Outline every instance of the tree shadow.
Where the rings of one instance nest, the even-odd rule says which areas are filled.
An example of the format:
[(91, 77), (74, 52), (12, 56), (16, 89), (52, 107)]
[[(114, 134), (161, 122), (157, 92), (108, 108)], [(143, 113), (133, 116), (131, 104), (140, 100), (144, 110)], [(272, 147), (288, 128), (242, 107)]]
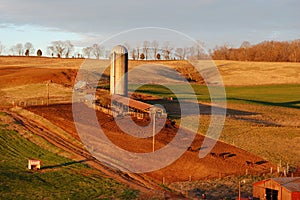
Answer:
[(84, 159), (86, 160), (75, 161), (64, 163), (56, 165), (46, 166), (41, 167), (41, 170), (46, 169), (51, 169), (63, 167), (69, 166), (75, 164), (82, 163), (93, 160), (94, 159)]
[(292, 108), (300, 109), (300, 101), (283, 102), (277, 103), (264, 101), (254, 100), (245, 99), (237, 98), (228, 98), (228, 100), (232, 100), (248, 102), (253, 103), (264, 105), (271, 106), (281, 107)]

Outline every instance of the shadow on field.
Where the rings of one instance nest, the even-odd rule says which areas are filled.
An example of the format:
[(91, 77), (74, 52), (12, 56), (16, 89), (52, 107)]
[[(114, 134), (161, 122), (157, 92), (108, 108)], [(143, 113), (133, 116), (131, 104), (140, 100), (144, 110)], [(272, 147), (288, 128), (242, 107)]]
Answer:
[[(198, 103), (200, 104), (198, 104), (200, 112), (200, 115), (211, 115), (212, 113), (212, 107), (214, 110), (214, 114), (219, 115), (223, 115), (225, 112), (228, 117), (228, 115), (243, 116), (256, 115), (259, 113), (231, 109), (227, 108), (227, 109), (221, 107)], [(175, 117), (177, 116), (181, 116), (181, 108), (179, 101), (175, 100), (170, 101), (166, 100), (162, 100), (160, 99), (158, 100), (144, 101), (144, 102), (152, 104), (159, 104), (165, 108), (166, 112), (170, 115)], [(193, 108), (195, 108), (195, 103), (191, 102), (182, 102), (181, 106), (183, 103), (185, 108), (190, 108), (192, 109), (186, 110), (188, 109), (184, 110), (184, 115), (188, 115), (199, 114)]]
[(300, 101), (283, 102), (279, 103), (270, 102), (255, 100), (244, 99), (236, 98), (230, 98), (227, 100), (234, 100), (247, 102), (259, 104), (263, 105), (272, 106), (282, 107), (289, 108), (293, 108), (300, 109)]
[(86, 160), (75, 161), (64, 163), (56, 165), (48, 166), (41, 167), (41, 170), (46, 169), (52, 169), (57, 168), (64, 167), (75, 164), (82, 163), (93, 160), (91, 159), (84, 159)]

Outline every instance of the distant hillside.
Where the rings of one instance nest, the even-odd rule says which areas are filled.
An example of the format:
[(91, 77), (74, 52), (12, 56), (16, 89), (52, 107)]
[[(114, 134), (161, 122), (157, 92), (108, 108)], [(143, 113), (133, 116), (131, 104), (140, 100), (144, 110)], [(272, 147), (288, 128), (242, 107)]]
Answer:
[[(77, 70), (82, 66), (87, 65), (91, 68), (93, 72), (104, 70), (105, 77), (109, 75), (109, 70), (110, 62), (106, 60), (63, 59), (52, 58), (22, 57), (6, 57), (2, 56), (0, 59), (0, 84), (1, 88), (10, 87), (14, 85), (33, 84), (44, 82), (50, 80), (58, 84), (69, 86), (73, 86)], [(231, 61), (218, 61), (199, 61), (200, 71), (209, 71), (215, 63), (219, 70), (225, 85), (258, 85), (281, 84), (300, 84), (300, 63), (280, 62), (253, 62)], [(181, 79), (178, 73), (187, 80), (194, 83), (202, 84), (206, 83), (201, 76), (191, 63), (187, 61), (135, 61), (129, 60), (129, 70), (139, 66), (140, 73), (135, 78), (141, 79), (151, 75), (157, 80), (174, 81)], [(215, 82), (213, 73), (210, 78), (206, 82)], [(175, 70), (169, 70), (165, 67), (173, 68)]]

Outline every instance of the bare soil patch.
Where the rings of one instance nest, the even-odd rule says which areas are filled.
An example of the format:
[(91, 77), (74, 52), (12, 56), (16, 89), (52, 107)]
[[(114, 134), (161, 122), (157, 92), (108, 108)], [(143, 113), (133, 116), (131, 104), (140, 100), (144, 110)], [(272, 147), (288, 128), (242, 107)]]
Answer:
[[(147, 175), (157, 181), (162, 181), (163, 177), (167, 183), (182, 181), (186, 181), (190, 179), (196, 180), (219, 177), (230, 175), (241, 175), (246, 173), (257, 174), (267, 172), (273, 165), (259, 157), (233, 146), (218, 141), (211, 154), (202, 159), (199, 159), (198, 154), (204, 137), (200, 135), (197, 135), (190, 149), (178, 160), (169, 166), (155, 172), (147, 173)], [(111, 116), (109, 116), (101, 112), (97, 112), (98, 119), (100, 124), (103, 124), (102, 128), (107, 136), (117, 145), (122, 148), (132, 151), (141, 152), (152, 152), (152, 138), (140, 139), (133, 137), (122, 132), (115, 123)], [(56, 125), (62, 128), (73, 136), (79, 139), (74, 125), (72, 113), (72, 108), (70, 104), (65, 104), (63, 105), (55, 105), (47, 107), (32, 107), (27, 109), (33, 112), (42, 115)], [(170, 125), (162, 129), (162, 130), (156, 137), (157, 148), (164, 146), (170, 141), (176, 132), (177, 128)], [(250, 166), (248, 162), (252, 163)]]

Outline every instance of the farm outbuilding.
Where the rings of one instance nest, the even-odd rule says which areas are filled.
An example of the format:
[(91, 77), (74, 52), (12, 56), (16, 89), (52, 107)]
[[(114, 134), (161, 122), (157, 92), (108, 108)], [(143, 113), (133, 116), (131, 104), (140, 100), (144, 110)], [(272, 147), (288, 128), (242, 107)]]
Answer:
[(161, 116), (166, 114), (163, 108), (140, 101), (123, 96), (119, 95), (108, 96), (102, 95), (97, 95), (95, 100), (94, 102), (96, 110), (100, 110), (111, 115), (119, 115), (123, 116), (130, 115), (137, 118), (142, 119), (149, 117), (151, 113), (151, 110), (155, 110), (156, 116)]
[(253, 195), (254, 199), (275, 200), (300, 200), (300, 177), (286, 177), (284, 178), (273, 178), (264, 180), (253, 184)]
[(28, 169), (32, 169), (36, 170), (41, 168), (41, 161), (40, 160), (30, 159), (28, 161)]
[(161, 115), (165, 112), (164, 111), (163, 109), (156, 106), (139, 101), (126, 97), (118, 95), (114, 95), (112, 100), (112, 104), (114, 111), (120, 114), (123, 114), (128, 113), (131, 115), (137, 115), (138, 118), (139, 116), (142, 118), (146, 115), (148, 116), (150, 113), (150, 109), (155, 109), (157, 114)]

